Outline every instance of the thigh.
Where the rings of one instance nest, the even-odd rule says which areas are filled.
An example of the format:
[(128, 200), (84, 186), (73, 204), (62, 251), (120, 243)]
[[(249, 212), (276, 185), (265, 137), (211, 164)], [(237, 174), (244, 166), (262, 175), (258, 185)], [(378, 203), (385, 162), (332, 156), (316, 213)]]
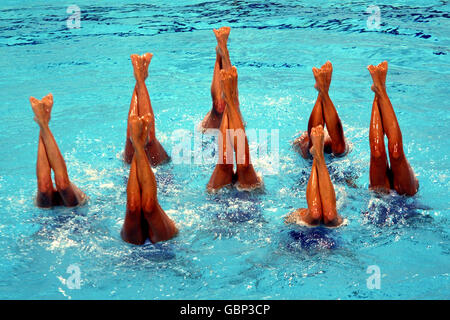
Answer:
[(404, 157), (398, 162), (391, 159), (391, 166), (392, 170), (393, 180), (394, 189), (400, 194), (405, 194), (411, 196), (418, 192), (418, 181), (408, 161)]
[(126, 214), (123, 226), (121, 232), (121, 236), (123, 240), (129, 243), (135, 244), (137, 245), (144, 244), (147, 238), (148, 230), (147, 222), (143, 220), (143, 216), (142, 212), (140, 208), (130, 209), (127, 204)]

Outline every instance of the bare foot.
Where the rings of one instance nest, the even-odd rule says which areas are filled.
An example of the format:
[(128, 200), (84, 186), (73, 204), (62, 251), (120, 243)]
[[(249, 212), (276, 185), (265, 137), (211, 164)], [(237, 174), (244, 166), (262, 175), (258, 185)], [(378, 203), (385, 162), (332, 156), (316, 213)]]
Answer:
[(223, 55), (224, 53), (227, 49), (227, 43), (230, 31), (230, 27), (228, 27), (224, 26), (219, 29), (213, 29), (213, 31), (215, 34), (218, 45), (217, 50), (218, 48), (217, 52), (220, 54), (218, 55)]
[(130, 138), (135, 148), (140, 146), (144, 148), (148, 141), (150, 124), (152, 118), (150, 114), (140, 117), (136, 115), (130, 116)]
[(377, 67), (381, 82), (384, 84), (386, 80), (388, 68), (388, 62), (386, 61), (382, 61)]
[(234, 84), (237, 83), (237, 70), (235, 66), (234, 65), (231, 69), (227, 70), (222, 69), (220, 72), (221, 85), (222, 91), (222, 98), (226, 101), (227, 105), (234, 104), (234, 90), (235, 92)]
[(298, 152), (305, 159), (310, 159), (310, 155), (308, 147), (309, 145), (309, 138), (307, 130), (298, 137), (293, 141), (293, 146), (294, 150)]
[(144, 72), (143, 77), (144, 75), (144, 79), (147, 79), (148, 75), (148, 69), (153, 56), (153, 54), (151, 53), (146, 53), (141, 56), (143, 60)]
[(311, 147), (310, 151), (313, 156), (318, 159), (322, 159), (324, 156), (323, 150), (324, 148), (324, 132), (323, 128), (321, 125), (314, 127), (311, 130), (310, 136), (312, 143), (313, 146)]
[(326, 88), (328, 93), (328, 91), (331, 83), (333, 69), (332, 65), (330, 61), (327, 61), (322, 67), (322, 68), (325, 72), (326, 76), (327, 86)]
[(220, 74), (222, 97), (225, 103), (225, 106), (231, 107), (234, 113), (238, 116), (244, 127), (245, 125), (240, 109), (238, 94), (238, 78), (237, 67), (233, 66), (227, 70), (223, 69), (220, 72)]
[(326, 65), (326, 64), (319, 69), (315, 67), (311, 68), (316, 82), (314, 86), (316, 90), (317, 90), (321, 93), (327, 93), (329, 88), (330, 83), (328, 80), (329, 77), (331, 80), (331, 72), (327, 66)]
[(150, 63), (153, 56), (151, 53), (147, 53), (141, 56), (140, 56), (136, 54), (133, 54), (129, 57), (131, 57), (132, 64), (136, 81), (140, 82), (141, 81), (145, 81), (148, 76), (148, 68)]
[(385, 84), (387, 73), (388, 68), (388, 64), (387, 61), (383, 61), (385, 62), (381, 62), (378, 66), (370, 65), (367, 68), (369, 71), (373, 80), (373, 84), (371, 87), (372, 91), (376, 93), (381, 93), (385, 88)]
[(324, 91), (328, 92), (330, 86), (332, 75), (333, 69), (332, 65), (330, 61), (327, 61), (326, 63), (321, 66), (320, 70), (324, 77), (325, 82), (326, 84), (325, 88), (326, 90)]
[(218, 29), (213, 29), (214, 35), (215, 33), (216, 39), (220, 50), (220, 46), (226, 45), (228, 40), (231, 28), (227, 26), (224, 26)]
[(48, 124), (50, 120), (51, 116), (51, 112), (53, 105), (53, 97), (51, 93), (47, 94), (42, 100), (39, 100), (33, 97), (30, 97), (30, 101), (33, 111), (35, 115), (34, 119), (40, 126)]

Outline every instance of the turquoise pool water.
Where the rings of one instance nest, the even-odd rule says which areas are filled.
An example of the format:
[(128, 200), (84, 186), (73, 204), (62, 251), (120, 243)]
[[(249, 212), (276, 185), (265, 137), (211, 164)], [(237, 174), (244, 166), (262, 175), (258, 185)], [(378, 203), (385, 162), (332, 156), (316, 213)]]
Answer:
[[(0, 131), (0, 299), (288, 299), (397, 299), (450, 298), (449, 205), (450, 169), (448, 135), (449, 124), (449, 5), (447, 1), (377, 1), (381, 14), (380, 29), (368, 29), (366, 8), (371, 3), (350, 1), (311, 3), (307, 1), (235, 1), (227, 5), (222, 1), (192, 1), (176, 5), (163, 1), (127, 1), (112, 5), (81, 0), (74, 2), (81, 10), (81, 29), (68, 29), (66, 25), (68, 3), (55, 1), (3, 1), (0, 7), (0, 86), (2, 113)], [(216, 45), (212, 27), (232, 26), (229, 44), (232, 63), (238, 67), (241, 109), (248, 128), (279, 130), (279, 167), (275, 167), (267, 157), (255, 158), (255, 169), (263, 173), (266, 193), (250, 194), (227, 190), (211, 196), (204, 191), (214, 166), (210, 164), (168, 164), (156, 170), (160, 204), (179, 225), (181, 234), (170, 242), (139, 247), (124, 243), (119, 236), (125, 212), (128, 167), (120, 160), (125, 140), (126, 118), (134, 82), (129, 54), (154, 52), (147, 83), (156, 115), (157, 136), (170, 154), (177, 142), (172, 132), (184, 128), (193, 142), (194, 129), (211, 107), (210, 88)], [(345, 158), (329, 159), (329, 169), (336, 191), (339, 211), (349, 225), (335, 230), (285, 226), (283, 216), (297, 208), (306, 206), (305, 193), (311, 165), (292, 150), (290, 142), (298, 131), (305, 129), (316, 95), (311, 67), (321, 65), (328, 59), (335, 65), (330, 95), (336, 105), (352, 150)], [(385, 60), (389, 61), (388, 90), (403, 132), (405, 152), (420, 181), (419, 193), (410, 199), (394, 195), (380, 197), (368, 191), (369, 157), (368, 130), (373, 95), (367, 66)], [(37, 209), (32, 202), (36, 189), (35, 167), (38, 132), (28, 100), (30, 94), (39, 98), (52, 91), (55, 102), (50, 126), (67, 162), (70, 178), (91, 197), (88, 205), (78, 208)], [(370, 290), (366, 284), (369, 265), (377, 265), (381, 272), (381, 288)], [(69, 289), (67, 267), (77, 265), (80, 271), (80, 289)], [(205, 136), (201, 145), (193, 147), (196, 155), (215, 143)]]

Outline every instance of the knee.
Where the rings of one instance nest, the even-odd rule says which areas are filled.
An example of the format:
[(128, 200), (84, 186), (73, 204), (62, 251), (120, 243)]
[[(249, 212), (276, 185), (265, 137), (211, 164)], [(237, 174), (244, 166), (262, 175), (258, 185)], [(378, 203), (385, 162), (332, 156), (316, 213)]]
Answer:
[(337, 213), (336, 210), (329, 208), (331, 209), (324, 210), (323, 213), (323, 220), (325, 224), (327, 224), (333, 221), (337, 217)]
[(139, 197), (132, 196), (128, 196), (127, 201), (127, 208), (130, 213), (140, 213), (141, 209), (141, 205)]
[(53, 184), (51, 180), (45, 179), (47, 180), (39, 180), (38, 183), (38, 190), (39, 192), (44, 194), (48, 194), (52, 192), (53, 192)]
[(146, 199), (148, 200), (144, 200), (142, 204), (142, 211), (148, 214), (152, 212), (153, 212), (155, 205), (155, 201), (152, 199)]
[(375, 159), (375, 160), (379, 160), (385, 158), (385, 151), (382, 147), (382, 146), (375, 144), (376, 145), (371, 144), (371, 157)]
[(224, 101), (220, 95), (220, 91), (219, 94), (215, 97), (213, 99), (213, 110), (220, 114), (223, 113), (226, 105), (225, 101)]
[(311, 218), (315, 221), (319, 221), (319, 223), (322, 217), (322, 210), (318, 208), (314, 208), (310, 210), (310, 212)]
[(401, 158), (403, 153), (402, 146), (398, 141), (394, 141), (396, 142), (389, 142), (388, 146), (390, 157), (391, 155), (392, 159), (397, 160)]
[(58, 175), (55, 175), (55, 183), (58, 191), (62, 191), (67, 190), (70, 186), (70, 180), (66, 177)]

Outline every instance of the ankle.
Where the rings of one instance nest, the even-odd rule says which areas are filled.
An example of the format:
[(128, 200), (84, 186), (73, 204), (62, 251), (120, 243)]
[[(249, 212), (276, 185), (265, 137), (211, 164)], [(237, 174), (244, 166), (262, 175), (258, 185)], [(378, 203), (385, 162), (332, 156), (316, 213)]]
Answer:
[(49, 130), (49, 124), (45, 122), (43, 122), (39, 120), (37, 120), (37, 124), (39, 125), (40, 129), (40, 133), (41, 135), (48, 130)]
[(327, 100), (330, 99), (329, 95), (328, 90), (322, 90), (320, 91), (319, 92), (319, 93), (321, 96), (323, 100)]
[(315, 161), (319, 164), (325, 164), (325, 160), (323, 150), (323, 149), (322, 147), (322, 151), (316, 151), (313, 155)]
[(145, 150), (144, 146), (143, 146), (139, 144), (140, 145), (133, 145), (134, 147), (135, 153), (138, 157), (139, 156), (145, 155)]
[(381, 85), (379, 86), (378, 87), (378, 93), (379, 95), (384, 97), (385, 95), (386, 97), (387, 93), (385, 85)]
[(143, 78), (140, 78), (136, 79), (136, 86), (138, 90), (142, 89), (145, 85), (145, 79)]

